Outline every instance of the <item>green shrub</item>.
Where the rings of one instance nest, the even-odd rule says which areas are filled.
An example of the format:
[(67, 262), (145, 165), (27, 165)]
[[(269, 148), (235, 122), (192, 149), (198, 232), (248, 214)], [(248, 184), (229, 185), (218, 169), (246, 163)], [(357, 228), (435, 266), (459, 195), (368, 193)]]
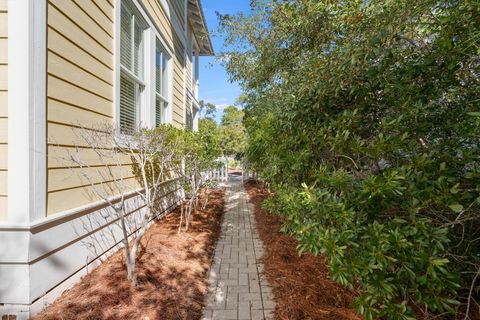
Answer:
[(470, 312), (480, 290), (475, 276), (480, 270), (480, 19), (479, 1), (400, 0), (396, 1), (294, 1), (252, 1), (252, 15), (220, 16), (229, 48), (226, 66), (232, 79), (240, 82), (244, 90), (245, 123), (248, 141), (245, 154), (250, 167), (271, 184), (274, 195), (268, 202), (269, 209), (285, 217), (284, 231), (299, 239), (299, 251), (325, 255), (328, 259), (332, 278), (345, 286), (358, 288), (357, 309), (368, 318), (405, 319), (414, 318), (416, 312), (427, 314), (464, 314), (470, 301)]

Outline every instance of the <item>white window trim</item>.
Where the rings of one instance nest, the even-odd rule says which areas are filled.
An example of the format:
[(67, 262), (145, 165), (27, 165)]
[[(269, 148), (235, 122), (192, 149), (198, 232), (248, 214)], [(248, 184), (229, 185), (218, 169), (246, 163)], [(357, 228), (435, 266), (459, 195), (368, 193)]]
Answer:
[[(169, 83), (168, 82), (167, 94), (168, 98), (167, 102), (168, 106), (165, 110), (164, 123), (172, 124), (173, 100), (173, 74), (174, 56), (173, 51), (159, 30), (158, 26), (153, 22), (150, 16), (142, 5), (136, 0), (117, 0), (115, 8), (115, 42), (114, 59), (115, 63), (114, 74), (115, 79), (114, 90), (115, 94), (114, 101), (114, 120), (118, 130), (120, 127), (120, 79), (122, 74), (127, 75), (137, 82), (142, 83), (144, 89), (141, 95), (140, 102), (138, 125), (149, 128), (155, 128), (155, 100), (156, 96), (155, 87), (155, 51), (157, 38), (170, 58), (167, 68)], [(120, 41), (121, 33), (121, 9), (123, 1), (128, 1), (141, 15), (147, 24), (147, 28), (144, 32), (143, 40), (144, 44), (144, 81), (122, 66), (120, 60), (121, 45)]]
[[(172, 124), (172, 119), (173, 89), (173, 69), (174, 59), (172, 55), (167, 48), (163, 44), (162, 39), (156, 36), (152, 42), (154, 44), (153, 53), (154, 60), (153, 63), (154, 68), (152, 68), (153, 72), (154, 85), (152, 90), (153, 94), (152, 123), (152, 127), (156, 127), (156, 99), (158, 98), (168, 105), (163, 111), (162, 118), (162, 124)], [(165, 97), (156, 91), (156, 53), (157, 39), (160, 43), (161, 49), (168, 57), (167, 62), (167, 91)]]

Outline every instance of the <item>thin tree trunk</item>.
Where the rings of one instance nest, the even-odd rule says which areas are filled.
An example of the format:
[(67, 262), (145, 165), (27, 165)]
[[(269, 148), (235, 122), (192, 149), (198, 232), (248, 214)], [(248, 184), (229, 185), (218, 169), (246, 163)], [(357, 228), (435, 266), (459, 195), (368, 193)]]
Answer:
[(128, 232), (125, 220), (125, 214), (123, 206), (122, 209), (116, 211), (120, 213), (120, 217), (121, 225), (123, 235), (123, 239), (122, 241), (124, 245), (125, 255), (125, 259), (127, 270), (127, 279), (135, 285), (136, 282), (134, 268), (135, 270), (135, 265), (134, 260), (132, 263), (132, 258), (131, 253), (129, 249)]
[(138, 251), (138, 250), (141, 240), (147, 229), (149, 221), (148, 217), (149, 217), (146, 213), (143, 219), (141, 227), (138, 232), (136, 236), (131, 250), (130, 251), (130, 257), (132, 257), (132, 259), (130, 259), (130, 268), (129, 270), (127, 265), (127, 269), (129, 273), (129, 279), (134, 286), (138, 285), (137, 284), (137, 278), (135, 270), (136, 264), (136, 259)]
[(205, 200), (203, 205), (202, 210), (205, 210), (208, 202), (209, 197), (209, 193), (208, 190), (206, 190), (205, 195)]
[(193, 205), (194, 203), (194, 198), (192, 197), (189, 202), (188, 209), (188, 213), (186, 215), (186, 226), (185, 230), (187, 231), (189, 227), (190, 219), (191, 214)]
[(184, 202), (185, 201), (181, 200), (180, 205), (181, 214), (180, 215), (180, 220), (178, 232), (179, 233), (181, 232), (181, 228), (183, 223), (184, 207)]

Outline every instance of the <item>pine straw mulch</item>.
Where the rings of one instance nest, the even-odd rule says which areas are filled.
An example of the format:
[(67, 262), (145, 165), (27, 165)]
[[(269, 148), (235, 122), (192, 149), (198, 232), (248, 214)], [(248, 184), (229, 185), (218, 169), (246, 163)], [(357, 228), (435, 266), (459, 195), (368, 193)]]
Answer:
[(323, 257), (306, 254), (299, 256), (296, 250), (296, 241), (291, 237), (280, 232), (282, 224), (281, 217), (270, 213), (262, 207), (262, 202), (269, 196), (255, 181), (250, 180), (244, 184), (251, 200), (254, 205), (258, 231), (265, 248), (263, 258), (265, 272), (268, 282), (271, 287), (276, 306), (274, 315), (276, 319), (320, 319), (324, 320), (355, 319), (363, 319), (356, 315), (351, 307), (354, 295), (353, 293), (330, 280), (327, 266)]
[(82, 281), (66, 292), (51, 305), (35, 317), (35, 319), (140, 319), (144, 320), (165, 319), (201, 319), (204, 297), (208, 289), (208, 273), (213, 257), (216, 242), (220, 235), (222, 218), (224, 211), (224, 191), (219, 189), (211, 190), (207, 208), (194, 214), (188, 231), (178, 234), (179, 213), (177, 209), (166, 217), (152, 225), (143, 238), (137, 264), (139, 285), (134, 287), (127, 281), (123, 250), (119, 250), (91, 273), (84, 277)]

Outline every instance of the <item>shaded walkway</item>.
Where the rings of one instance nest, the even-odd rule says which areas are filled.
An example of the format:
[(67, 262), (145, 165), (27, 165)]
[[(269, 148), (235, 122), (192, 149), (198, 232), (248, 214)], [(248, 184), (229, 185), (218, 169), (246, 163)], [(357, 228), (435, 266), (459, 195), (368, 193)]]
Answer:
[(262, 275), (264, 266), (257, 260), (263, 255), (262, 243), (258, 236), (255, 222), (253, 205), (248, 202), (248, 196), (243, 186), (241, 177), (230, 177), (227, 185), (226, 196), (226, 211), (222, 227), (222, 234), (217, 244), (214, 261), (210, 272), (209, 281), (210, 286), (203, 315), (203, 319), (236, 319), (243, 320), (272, 319), (273, 310), (275, 306), (270, 289), (267, 284), (266, 278)]

